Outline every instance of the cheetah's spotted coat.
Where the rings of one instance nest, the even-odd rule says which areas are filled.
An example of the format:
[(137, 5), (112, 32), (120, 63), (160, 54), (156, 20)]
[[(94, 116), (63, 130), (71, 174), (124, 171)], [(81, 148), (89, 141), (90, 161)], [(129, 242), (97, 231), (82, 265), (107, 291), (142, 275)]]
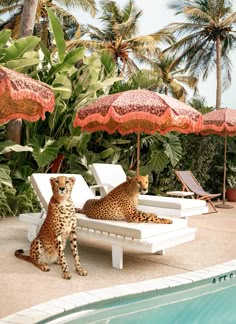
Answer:
[(104, 197), (100, 199), (91, 199), (87, 201), (84, 205), (82, 209), (76, 209), (76, 211), (84, 214), (88, 217), (96, 219), (111, 220), (124, 220), (128, 222), (151, 222), (156, 223), (171, 224), (172, 220), (159, 217), (153, 213), (148, 213), (141, 211), (137, 210), (138, 200), (138, 195), (147, 193), (148, 189), (148, 176), (137, 176), (133, 178), (127, 177), (127, 181), (121, 184), (115, 188), (109, 193)]
[(43, 271), (49, 271), (49, 264), (55, 262), (61, 265), (62, 269), (62, 275), (64, 279), (70, 279), (71, 277), (64, 254), (64, 250), (68, 237), (70, 241), (70, 245), (74, 258), (75, 267), (78, 274), (82, 276), (87, 275), (87, 271), (81, 267), (77, 246), (76, 229), (76, 222), (75, 209), (71, 198), (71, 194), (75, 179), (74, 177), (68, 177), (60, 176), (55, 178), (50, 179), (53, 193), (48, 206), (48, 210), (46, 218), (37, 236), (31, 244), (30, 252), (29, 256), (23, 254), (24, 250), (19, 250), (15, 251), (15, 255), (19, 258), (33, 263), (37, 267)]

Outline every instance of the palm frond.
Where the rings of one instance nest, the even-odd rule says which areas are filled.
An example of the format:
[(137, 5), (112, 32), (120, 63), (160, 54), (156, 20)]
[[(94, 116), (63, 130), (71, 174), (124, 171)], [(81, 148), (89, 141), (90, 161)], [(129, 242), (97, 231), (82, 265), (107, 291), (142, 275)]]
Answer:
[(221, 21), (221, 26), (224, 27), (229, 27), (234, 24), (236, 23), (236, 12), (233, 13), (229, 16), (225, 18), (225, 19)]
[(187, 75), (175, 75), (175, 79), (180, 82), (186, 85), (190, 88), (196, 91), (197, 89), (198, 80), (195, 76), (191, 75), (185, 76)]
[(122, 9), (123, 18), (123, 22), (129, 21), (128, 20), (132, 17), (136, 17), (136, 22), (129, 28), (130, 34), (127, 34), (127, 37), (130, 37), (130, 35), (136, 35), (139, 31), (137, 22), (138, 18), (142, 15), (142, 10), (139, 10), (135, 4), (135, 2), (131, 0), (129, 0), (124, 6), (123, 11)]
[(154, 44), (158, 43), (163, 44), (167, 43), (168, 44), (173, 44), (174, 42), (174, 37), (170, 33), (165, 30), (161, 30), (154, 33), (146, 35), (134, 37), (132, 40), (134, 42), (145, 44), (149, 44), (154, 43)]
[(1, 8), (0, 9), (0, 15), (9, 14), (11, 15), (12, 13), (14, 14), (19, 11), (22, 11), (22, 7), (23, 8), (22, 4), (19, 4), (8, 6)]
[(20, 11), (16, 13), (9, 19), (1, 24), (0, 25), (0, 30), (5, 29), (9, 29), (13, 32), (11, 34), (12, 38), (17, 39), (19, 38), (19, 32), (20, 24), (21, 14), (22, 10), (20, 10)]
[(180, 86), (182, 85), (176, 82), (177, 81), (172, 80), (169, 85), (169, 89), (173, 96), (174, 97), (184, 102), (186, 98), (187, 92), (183, 86)]
[(232, 63), (228, 55), (226, 53), (222, 58), (222, 70), (223, 74), (222, 79), (223, 80), (222, 84), (223, 88), (223, 92), (228, 89), (231, 83), (232, 79), (231, 70), (232, 72)]
[(130, 81), (134, 86), (136, 88), (147, 89), (153, 91), (157, 90), (159, 88), (161, 80), (160, 79), (158, 75), (155, 71), (147, 69), (142, 69), (136, 74), (131, 76), (131, 80)]
[(71, 40), (66, 43), (66, 46), (68, 50), (70, 50), (74, 48), (83, 46), (87, 48), (88, 50), (95, 51), (100, 51), (100, 50), (108, 48), (108, 46), (107, 42), (99, 42), (92, 40), (85, 40), (80, 38), (80, 39)]
[(195, 22), (209, 23), (213, 23), (214, 25), (214, 20), (210, 15), (198, 8), (194, 7), (186, 7), (183, 9), (183, 13), (186, 15), (188, 20)]
[(167, 33), (171, 33), (175, 35), (175, 36), (179, 38), (180, 37), (183, 35), (190, 35), (196, 32), (202, 31), (201, 32), (203, 35), (202, 30), (203, 30), (208, 27), (208, 25), (204, 23), (205, 24), (199, 23), (201, 24), (189, 23), (172, 23), (168, 25), (167, 25), (165, 29)]
[(57, 16), (63, 23), (67, 21), (67, 22), (72, 24), (79, 25), (79, 23), (77, 19), (73, 14), (66, 10), (53, 4), (52, 4), (50, 8), (55, 12)]
[(121, 72), (120, 75), (124, 75), (125, 72), (126, 74), (126, 78), (128, 78), (128, 79), (134, 75), (136, 75), (140, 70), (138, 66), (132, 59), (128, 57), (125, 63), (121, 68)]
[(8, 7), (20, 4), (22, 5), (22, 0), (0, 0), (0, 6), (7, 7)]
[(63, 6), (64, 4), (68, 9), (71, 8), (78, 8), (78, 7), (83, 9), (83, 10), (87, 11), (94, 17), (97, 12), (96, 3), (96, 1), (94, 0), (57, 0), (57, 3), (59, 3)]
[(100, 2), (100, 6), (102, 9), (102, 16), (98, 18), (106, 23), (107, 21), (107, 25), (110, 27), (116, 22), (120, 23), (122, 22), (122, 18), (123, 16), (122, 11), (118, 5), (113, 1), (105, 0), (101, 1)]
[(122, 11), (123, 15), (123, 20), (125, 21), (129, 19), (131, 15), (136, 15), (141, 12), (142, 14), (142, 10), (139, 10), (137, 6), (136, 6), (134, 1), (132, 0), (128, 0), (126, 4), (124, 6)]
[(81, 36), (87, 35), (88, 36), (92, 39), (95, 40), (105, 41), (107, 39), (108, 41), (106, 33), (102, 30), (101, 29), (89, 24), (90, 25), (84, 26), (86, 25), (81, 25)]
[(140, 16), (141, 15), (141, 11), (135, 15), (131, 17), (127, 20), (121, 23), (117, 23), (113, 25), (113, 30), (117, 35), (121, 35), (126, 38), (132, 36), (130, 35), (136, 34), (137, 30), (137, 20)]

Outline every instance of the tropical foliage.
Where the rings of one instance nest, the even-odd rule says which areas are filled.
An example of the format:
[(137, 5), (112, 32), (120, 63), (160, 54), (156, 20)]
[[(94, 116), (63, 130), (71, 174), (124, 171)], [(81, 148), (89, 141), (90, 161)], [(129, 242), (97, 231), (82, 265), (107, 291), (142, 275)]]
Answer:
[(213, 68), (216, 68), (217, 91), (216, 98), (216, 109), (221, 108), (222, 80), (223, 82), (223, 90), (229, 86), (231, 79), (231, 69), (230, 52), (236, 47), (236, 14), (232, 9), (232, 1), (228, 0), (204, 0), (200, 1), (184, 0), (171, 0), (169, 7), (175, 10), (177, 14), (182, 14), (186, 21), (182, 23), (173, 23), (167, 26), (166, 30), (173, 33), (179, 39), (170, 49), (177, 51), (180, 55), (181, 60), (185, 63), (185, 68), (188, 69), (197, 76), (202, 76), (205, 80)]
[(197, 91), (197, 85), (198, 79), (193, 75), (188, 74), (184, 68), (180, 68), (178, 59), (175, 59), (175, 56), (170, 54), (161, 54), (157, 60), (154, 60), (155, 65), (153, 66), (154, 70), (158, 73), (159, 77), (161, 80), (161, 84), (159, 88), (161, 92), (163, 92), (167, 95), (171, 94), (174, 97), (182, 101), (186, 100), (187, 93), (186, 86), (194, 91), (195, 95)]
[[(101, 3), (103, 11), (101, 18), (104, 23), (104, 29), (99, 30), (92, 26), (82, 27), (82, 33), (86, 32), (91, 39), (77, 38), (71, 42), (67, 42), (68, 37), (63, 24), (52, 7), (46, 10), (49, 32), (53, 40), (53, 47), (47, 47), (40, 37), (30, 36), (16, 40), (12, 39), (12, 31), (5, 29), (0, 32), (0, 64), (27, 74), (50, 85), (55, 92), (56, 104), (53, 113), (47, 113), (44, 121), (40, 120), (34, 123), (23, 122), (21, 146), (6, 139), (6, 125), (0, 125), (0, 216), (17, 215), (21, 212), (36, 211), (40, 207), (27, 179), (34, 172), (52, 172), (81, 173), (89, 184), (95, 183), (88, 166), (95, 162), (121, 163), (127, 173), (134, 173), (136, 169), (136, 133), (124, 137), (117, 133), (112, 135), (102, 132), (90, 134), (73, 127), (73, 120), (76, 110), (102, 95), (131, 89), (142, 88), (167, 93), (181, 99), (185, 99), (188, 86), (196, 91), (197, 79), (186, 54), (175, 57), (169, 53), (161, 53), (157, 46), (162, 39), (171, 42), (173, 38), (166, 32), (161, 31), (150, 35), (138, 36), (137, 23), (141, 13), (130, 0), (121, 10), (114, 1), (105, 1)], [(176, 179), (173, 169), (192, 169), (204, 187), (210, 191), (221, 192), (223, 168), (222, 154), (223, 150), (223, 138), (214, 135), (203, 137), (195, 135), (181, 135), (176, 132), (163, 136), (156, 134), (152, 136), (141, 134), (141, 174), (149, 174), (151, 183), (150, 192), (164, 194), (167, 190), (176, 189), (180, 186)], [(191, 105), (203, 112), (208, 112), (213, 107), (206, 107), (204, 100), (200, 97), (191, 99)], [(151, 68), (140, 69), (136, 62), (150, 63)], [(235, 138), (228, 147), (232, 149), (236, 145)], [(23, 6), (21, 0), (13, 3)], [(10, 151), (11, 161), (6, 157)], [(49, 8), (53, 2), (48, 1)], [(127, 78), (122, 78), (122, 73)], [(88, 55), (88, 47), (91, 51)]]
[[(5, 30), (0, 33), (2, 57), (1, 64), (14, 68), (21, 72), (27, 73), (33, 77), (49, 84), (54, 90), (56, 97), (56, 104), (53, 113), (47, 115), (45, 121), (40, 120), (34, 123), (23, 122), (23, 147), (5, 140), (5, 126), (2, 125), (0, 159), (0, 172), (2, 192), (1, 198), (2, 214), (18, 214), (19, 212), (37, 209), (38, 205), (27, 179), (33, 172), (61, 171), (71, 173), (82, 173), (89, 182), (93, 181), (89, 172), (89, 165), (95, 161), (119, 162), (123, 163), (126, 169), (135, 169), (136, 153), (136, 135), (131, 135), (123, 138), (118, 134), (112, 137), (101, 132), (93, 135), (82, 132), (78, 129), (73, 128), (72, 123), (75, 110), (100, 95), (108, 92), (113, 84), (118, 82), (120, 78), (114, 77), (115, 71), (115, 65), (109, 53), (102, 51), (99, 55), (95, 53), (85, 57), (84, 49), (80, 47), (67, 52), (62, 29), (58, 20), (49, 8), (48, 15), (50, 20), (51, 30), (55, 35), (56, 51), (51, 52), (41, 43), (39, 38), (31, 36), (14, 41), (10, 40), (10, 30)], [(153, 143), (160, 154), (160, 162), (149, 149), (149, 155), (143, 161), (144, 171), (154, 168), (153, 175), (162, 170), (169, 162), (167, 157), (170, 156), (170, 148), (167, 143), (175, 143), (177, 154), (181, 150), (179, 142), (173, 142), (174, 136), (170, 139), (162, 140), (158, 143), (157, 139), (153, 138)], [(142, 146), (144, 151), (150, 146), (151, 139), (144, 138)], [(12, 160), (7, 160), (5, 154), (12, 151)], [(40, 44), (40, 52), (44, 54), (42, 60), (37, 49)], [(173, 165), (177, 162), (171, 153)], [(22, 203), (14, 204), (17, 199)]]
[[(41, 49), (44, 55), (43, 60), (39, 60), (39, 53), (35, 48), (39, 43), (40, 40), (34, 36), (23, 38), (11, 43), (10, 35), (10, 31), (5, 30), (0, 33), (2, 58), (0, 63), (9, 67), (14, 68), (21, 72), (26, 72), (35, 78), (46, 82), (53, 87), (56, 95), (56, 105), (53, 113), (47, 116), (46, 120), (33, 123), (24, 122), (23, 133), (23, 144), (28, 146), (21, 147), (7, 141), (3, 141), (6, 137), (6, 133), (5, 126), (2, 126), (1, 139), (2, 140), (0, 152), (0, 174), (2, 186), (10, 188), (14, 187), (14, 180), (24, 179), (24, 183), (33, 170), (44, 171), (48, 170), (53, 160), (57, 158), (59, 151), (69, 155), (73, 150), (83, 152), (90, 138), (90, 134), (82, 134), (79, 129), (74, 129), (72, 125), (72, 120), (76, 107), (92, 98), (94, 99), (99, 91), (102, 93), (120, 78), (112, 78), (114, 67), (106, 52), (100, 56), (96, 54), (88, 57), (84, 56), (84, 49), (77, 48), (67, 53), (62, 31), (59, 22), (49, 8), (48, 13), (51, 22), (52, 30), (57, 30), (55, 40), (57, 47), (57, 55), (52, 54), (40, 43)], [(10, 151), (13, 152), (11, 160), (8, 162), (4, 154)], [(6, 45), (10, 42), (10, 46)], [(6, 204), (6, 200), (2, 205)]]
[(141, 36), (137, 36), (138, 32), (138, 21), (142, 13), (136, 6), (133, 0), (128, 0), (122, 9), (121, 9), (115, 1), (108, 1), (106, 0), (101, 2), (102, 14), (100, 18), (104, 26), (102, 29), (96, 27), (91, 25), (81, 27), (81, 36), (89, 36), (89, 39), (77, 38), (69, 42), (67, 47), (72, 48), (76, 46), (84, 46), (92, 51), (99, 51), (104, 49), (110, 53), (116, 65), (118, 74), (124, 74), (124, 71), (130, 77), (132, 73), (136, 73), (139, 69), (137, 63), (145, 63), (150, 65), (153, 63), (152, 59), (156, 56), (160, 55), (161, 49), (157, 46), (164, 42), (172, 43), (172, 38), (170, 34), (164, 31), (159, 31), (152, 34)]

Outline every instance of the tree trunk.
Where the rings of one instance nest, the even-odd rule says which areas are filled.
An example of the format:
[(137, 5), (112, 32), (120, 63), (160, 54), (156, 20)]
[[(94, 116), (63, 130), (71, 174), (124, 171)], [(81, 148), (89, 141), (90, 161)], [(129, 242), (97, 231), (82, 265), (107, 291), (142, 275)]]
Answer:
[(23, 9), (20, 22), (20, 38), (22, 37), (31, 36), (33, 33), (34, 26), (36, 13), (38, 4), (38, 0), (24, 0), (23, 7)]
[(6, 127), (6, 135), (7, 139), (11, 140), (19, 144), (21, 143), (21, 136), (22, 120), (20, 119), (15, 119), (10, 121), (9, 121)]
[(218, 34), (216, 42), (216, 79), (217, 83), (216, 86), (216, 109), (220, 109), (221, 107), (222, 86), (221, 67), (221, 46), (220, 37)]
[[(23, 37), (29, 36), (33, 34), (36, 12), (38, 4), (38, 0), (24, 0), (23, 9), (21, 17), (20, 26), (20, 38)], [(14, 141), (18, 144), (22, 143), (21, 142), (22, 121), (21, 119), (17, 119), (15, 120), (9, 121), (6, 127), (7, 134), (7, 138)]]
[[(9, 140), (16, 142), (17, 144), (21, 144), (21, 136), (22, 124), (22, 120), (20, 119), (17, 119), (9, 121), (7, 125), (6, 126), (6, 138)], [(5, 154), (5, 157), (10, 160), (12, 155), (12, 152), (10, 152)]]

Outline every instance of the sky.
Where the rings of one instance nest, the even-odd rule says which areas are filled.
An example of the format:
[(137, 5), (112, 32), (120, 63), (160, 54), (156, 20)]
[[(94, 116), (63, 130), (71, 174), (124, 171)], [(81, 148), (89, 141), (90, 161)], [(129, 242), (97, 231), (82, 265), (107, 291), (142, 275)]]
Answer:
[[(167, 5), (169, 1), (167, 0), (134, 0), (137, 7), (143, 11), (143, 13), (139, 20), (139, 34), (142, 35), (149, 34), (159, 30), (170, 23), (177, 22), (181, 22), (181, 15), (176, 16), (174, 10), (169, 9)], [(229, 89), (225, 91), (222, 95), (222, 108), (225, 107), (236, 109), (236, 49), (231, 57), (232, 63), (232, 81)], [(211, 106), (215, 106), (216, 80), (215, 73), (214, 69), (206, 81), (200, 81), (198, 87), (200, 95), (205, 98), (207, 105)], [(81, 24), (90, 24), (94, 25), (98, 27), (100, 23), (98, 19), (93, 19), (86, 13), (80, 10), (73, 13)], [(116, 2), (121, 8), (128, 1), (126, 0), (116, 0)], [(233, 8), (236, 12), (236, 0), (233, 0)], [(97, 16), (99, 18), (99, 12)]]

